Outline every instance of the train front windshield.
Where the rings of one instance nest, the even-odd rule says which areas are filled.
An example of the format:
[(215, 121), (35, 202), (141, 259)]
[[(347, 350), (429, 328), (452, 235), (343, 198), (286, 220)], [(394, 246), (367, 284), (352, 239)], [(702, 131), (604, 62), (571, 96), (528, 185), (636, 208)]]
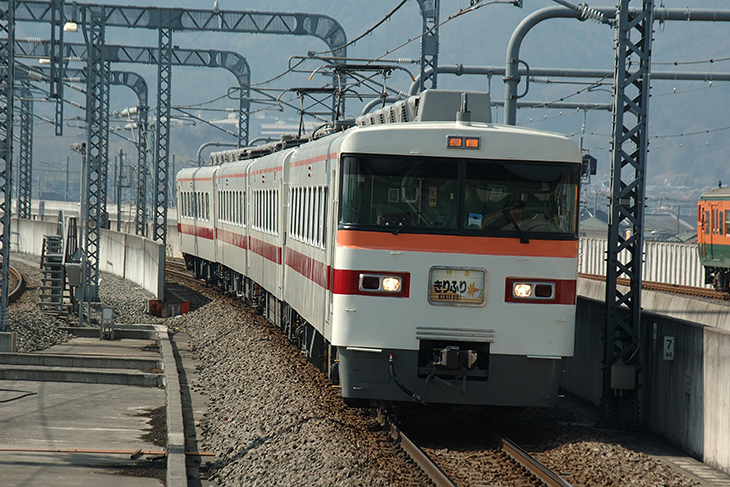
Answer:
[(580, 165), (571, 163), (432, 158), (393, 156), (361, 156), (353, 155), (342, 158), (342, 191), (339, 228), (379, 231), (497, 236), (513, 236), (517, 233), (527, 234), (532, 238), (577, 239), (577, 203)]

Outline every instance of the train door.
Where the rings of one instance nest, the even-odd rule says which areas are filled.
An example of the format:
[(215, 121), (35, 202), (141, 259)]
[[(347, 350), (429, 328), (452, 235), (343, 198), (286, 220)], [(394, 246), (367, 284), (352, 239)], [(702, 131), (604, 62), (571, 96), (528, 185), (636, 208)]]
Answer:
[(339, 164), (339, 153), (336, 159), (329, 158), (327, 162), (327, 178), (326, 187), (328, 189), (324, 199), (327, 203), (326, 228), (324, 236), (324, 240), (326, 252), (327, 267), (329, 274), (327, 279), (328, 283), (325, 304), (325, 311), (324, 336), (328, 341), (331, 339), (333, 315), (333, 277), (335, 266), (335, 256), (338, 213), (339, 203), (339, 178), (337, 177)]
[(292, 156), (295, 151), (289, 151), (282, 162), (282, 176), (277, 187), (278, 196), (277, 201), (278, 222), (279, 246), (281, 249), (281, 265), (279, 266), (278, 283), (278, 294), (283, 302), (285, 300), (284, 293), (285, 271), (287, 259), (288, 232), (289, 226), (288, 218), (291, 203), (289, 195), (291, 177), (290, 174), (290, 165)]

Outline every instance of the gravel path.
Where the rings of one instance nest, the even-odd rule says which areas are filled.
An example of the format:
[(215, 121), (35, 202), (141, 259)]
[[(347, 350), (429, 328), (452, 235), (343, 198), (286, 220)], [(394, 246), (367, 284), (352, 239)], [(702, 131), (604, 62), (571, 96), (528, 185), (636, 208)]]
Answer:
[[(202, 422), (204, 448), (218, 455), (207, 467), (211, 478), (223, 486), (421, 486), (431, 484), (391, 442), (367, 410), (352, 409), (345, 406), (334, 387), (291, 345), (271, 325), (240, 302), (220, 295), (202, 285), (186, 285), (182, 291), (191, 303), (191, 312), (181, 316), (164, 319), (149, 316), (145, 311), (149, 295), (139, 288), (114, 276), (103, 274), (99, 292), (102, 304), (115, 307), (115, 323), (165, 323), (173, 331), (183, 331), (190, 335), (195, 356), (200, 360), (200, 383), (193, 386), (209, 397), (210, 406)], [(525, 412), (513, 418), (518, 443), (528, 443), (540, 459), (578, 486), (690, 486), (699, 484), (677, 474), (666, 465), (624, 445), (610, 434), (575, 425), (576, 418), (564, 410), (551, 410), (530, 416)], [(40, 273), (37, 257), (14, 255), (10, 260), (27, 278), (28, 288), (24, 296), (9, 309), (8, 324), (17, 332), (20, 351), (38, 350), (69, 339), (66, 334), (58, 330), (59, 323), (37, 310)], [(477, 443), (469, 448), (477, 450), (482, 447)], [(438, 433), (439, 424), (429, 425)]]

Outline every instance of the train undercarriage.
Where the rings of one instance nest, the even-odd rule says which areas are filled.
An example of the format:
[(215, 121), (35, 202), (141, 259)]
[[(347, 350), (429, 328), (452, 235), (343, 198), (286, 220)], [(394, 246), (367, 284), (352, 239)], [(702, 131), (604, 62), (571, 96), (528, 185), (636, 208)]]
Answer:
[(225, 292), (243, 299), (258, 313), (280, 329), (284, 336), (301, 351), (301, 353), (331, 380), (335, 384), (339, 384), (338, 363), (336, 347), (332, 347), (316, 329), (299, 315), (290, 305), (279, 300), (254, 281), (225, 266), (192, 256), (184, 255), (187, 269), (192, 272), (195, 278), (204, 280), (208, 285), (219, 288)]

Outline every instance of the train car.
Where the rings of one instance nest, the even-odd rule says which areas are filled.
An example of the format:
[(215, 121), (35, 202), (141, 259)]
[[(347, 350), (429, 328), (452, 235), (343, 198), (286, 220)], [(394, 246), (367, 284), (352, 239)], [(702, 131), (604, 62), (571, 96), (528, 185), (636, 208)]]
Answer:
[(215, 240), (217, 261), (222, 263), (222, 268), (218, 270), (218, 276), (226, 282), (225, 287), (233, 291), (243, 292), (243, 283), (242, 276), (246, 275), (248, 268), (248, 249), (249, 245), (248, 232), (249, 216), (247, 211), (249, 194), (248, 175), (248, 167), (252, 161), (244, 161), (236, 164), (225, 164), (218, 168), (214, 177), (216, 198), (215, 197), (216, 236)]
[[(240, 277), (246, 289), (260, 289), (267, 295), (262, 311), (297, 343), (305, 354), (340, 384), (341, 395), (352, 404), (416, 401), (428, 404), (492, 406), (550, 406), (556, 404), (562, 358), (573, 354), (578, 249), (577, 214), (581, 158), (577, 145), (563, 135), (492, 124), (488, 94), (430, 90), (359, 119), (356, 126), (270, 154), (255, 156), (247, 167), (249, 213), (258, 211), (252, 191), (271, 191), (266, 198), (276, 235), (247, 226), (249, 241), (264, 240), (280, 265), (254, 268), (262, 252), (249, 245), (247, 271)], [(201, 260), (188, 241), (180, 246), (189, 262)], [(227, 262), (213, 261), (207, 265), (220, 269), (232, 268)]]
[(210, 278), (212, 274), (211, 263), (217, 262), (215, 234), (216, 228), (216, 222), (214, 180), (218, 168), (214, 166), (188, 168), (180, 171), (176, 177), (176, 187), (178, 206), (178, 230), (181, 248), (185, 248), (188, 256), (196, 256), (195, 263), (195, 273), (198, 278)]
[(724, 187), (718, 187), (705, 192), (698, 201), (698, 221), (697, 226), (698, 248), (698, 254), (705, 271), (705, 284), (711, 284), (716, 290), (730, 293), (730, 188)]

